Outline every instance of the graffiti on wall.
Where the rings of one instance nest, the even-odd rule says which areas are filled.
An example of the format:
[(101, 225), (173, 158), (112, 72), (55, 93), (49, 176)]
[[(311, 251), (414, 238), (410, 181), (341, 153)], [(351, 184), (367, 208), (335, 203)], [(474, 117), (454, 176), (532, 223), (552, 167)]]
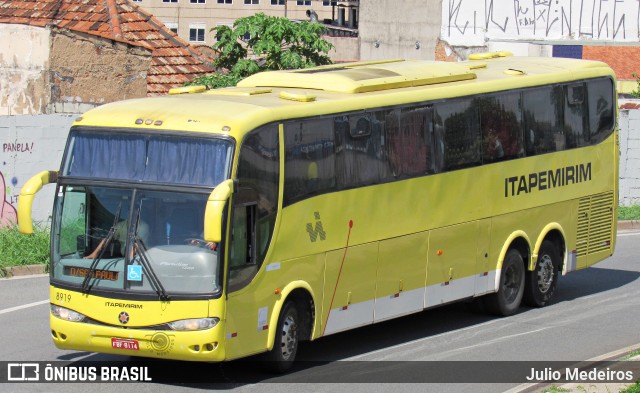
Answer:
[[(2, 196), (0, 208), (0, 228), (17, 225), (17, 206), (19, 194), (18, 184), (19, 182), (18, 177), (10, 168), (13, 166), (3, 160), (0, 170), (0, 190), (2, 190)], [(23, 159), (28, 155), (32, 154), (36, 145), (34, 141), (15, 140), (13, 141), (0, 143), (2, 153), (2, 157), (8, 157), (17, 163), (19, 159)]]
[(490, 40), (561, 40), (574, 39), (616, 41), (638, 41), (640, 33), (640, 2), (636, 0), (463, 0), (444, 0), (442, 10), (442, 25), (441, 38), (451, 45), (470, 46), (481, 46)]
[(17, 223), (17, 213), (16, 209), (12, 204), (9, 195), (10, 191), (10, 187), (6, 185), (4, 174), (0, 171), (0, 188), (3, 192), (2, 193), (2, 200), (0, 203), (0, 228), (16, 225)]

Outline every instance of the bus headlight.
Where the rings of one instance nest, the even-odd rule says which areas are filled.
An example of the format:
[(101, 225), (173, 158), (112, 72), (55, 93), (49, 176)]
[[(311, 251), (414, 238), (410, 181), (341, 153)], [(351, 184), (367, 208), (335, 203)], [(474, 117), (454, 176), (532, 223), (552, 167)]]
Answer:
[(203, 330), (212, 328), (216, 326), (219, 322), (219, 318), (200, 318), (198, 319), (192, 319), (180, 320), (168, 323), (169, 327), (173, 330), (182, 331), (188, 331)]
[(57, 305), (51, 304), (51, 313), (55, 316), (59, 318), (68, 321), (77, 322), (81, 322), (87, 317), (84, 315), (74, 311)]

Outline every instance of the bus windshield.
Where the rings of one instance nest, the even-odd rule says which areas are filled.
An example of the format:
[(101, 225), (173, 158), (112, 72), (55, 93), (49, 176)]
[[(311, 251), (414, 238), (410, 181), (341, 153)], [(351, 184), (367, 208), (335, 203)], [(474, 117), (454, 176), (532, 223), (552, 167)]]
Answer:
[(74, 129), (71, 134), (65, 164), (63, 165), (62, 176), (89, 179), (102, 179), (195, 186), (213, 187), (228, 178), (233, 146), (233, 142), (226, 139), (150, 134), (130, 134), (105, 130), (92, 130)]
[(154, 297), (169, 298), (173, 295), (212, 294), (219, 292), (221, 285), (217, 245), (202, 240), (204, 210), (208, 194), (173, 192), (118, 188), (81, 186), (61, 186), (54, 224), (54, 237), (52, 278), (80, 288), (86, 292), (98, 289), (122, 292), (146, 293)]

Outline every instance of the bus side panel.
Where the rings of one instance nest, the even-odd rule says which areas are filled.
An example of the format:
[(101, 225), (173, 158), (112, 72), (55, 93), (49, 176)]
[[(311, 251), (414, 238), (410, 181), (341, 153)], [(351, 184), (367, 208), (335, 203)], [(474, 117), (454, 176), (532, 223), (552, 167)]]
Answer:
[(478, 222), (478, 238), (476, 252), (476, 259), (477, 263), (476, 267), (474, 283), (475, 284), (474, 291), (475, 296), (482, 295), (493, 291), (497, 272), (494, 265), (490, 263), (489, 254), (491, 239), (491, 229), (492, 219), (485, 219)]
[(378, 265), (375, 313), (374, 318), (375, 322), (423, 310), (426, 281), (426, 264), (428, 244), (428, 232), (421, 233), (380, 241), (380, 247)]
[(425, 297), (425, 307), (430, 307), (460, 299), (474, 295), (477, 266), (476, 256), (477, 252), (477, 244), (480, 225), (478, 221), (474, 221), (442, 228), (431, 231), (429, 238), (429, 248), (427, 266), (427, 285)]
[(324, 330), (325, 335), (373, 323), (376, 285), (378, 250), (378, 242), (375, 242), (347, 248), (326, 253), (326, 262), (324, 296), (322, 311), (322, 319), (325, 323)]
[[(285, 299), (277, 290), (284, 290), (290, 283), (302, 279), (311, 287), (314, 296), (321, 296), (324, 281), (323, 274), (325, 253), (279, 262), (265, 262), (257, 275), (251, 283), (244, 288), (228, 295), (226, 330), (226, 351), (227, 359), (234, 359), (267, 350), (268, 335), (273, 333), (276, 326), (269, 322), (277, 319), (272, 317), (274, 312), (279, 312)], [(314, 299), (317, 313), (320, 309), (320, 299)], [(317, 321), (313, 333), (316, 338), (320, 327)]]

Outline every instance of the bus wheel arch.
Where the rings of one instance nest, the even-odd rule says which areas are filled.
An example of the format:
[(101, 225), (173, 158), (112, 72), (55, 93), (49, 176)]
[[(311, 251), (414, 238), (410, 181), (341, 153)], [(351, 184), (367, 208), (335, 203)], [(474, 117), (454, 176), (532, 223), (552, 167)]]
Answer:
[[(315, 317), (315, 303), (312, 290), (306, 282), (298, 282), (290, 284), (281, 291), (280, 298), (275, 304), (270, 321), (269, 326), (276, 327), (283, 308), (289, 302), (293, 303), (298, 311), (300, 322), (300, 331), (298, 336), (301, 341), (306, 341), (311, 339), (313, 333)], [(275, 341), (276, 330), (272, 328), (268, 338), (267, 348), (272, 349)]]
[(534, 258), (532, 258), (532, 265), (527, 272), (525, 290), (523, 301), (526, 305), (533, 307), (542, 307), (548, 304), (552, 299), (556, 289), (558, 278), (566, 258), (566, 248), (563, 234), (560, 229), (552, 229), (545, 234), (536, 246), (537, 251)]
[(529, 244), (525, 238), (521, 237), (517, 237), (510, 242), (508, 247), (501, 254), (499, 274), (496, 281), (497, 287), (497, 291), (488, 295), (483, 298), (485, 309), (493, 314), (503, 316), (508, 316), (516, 313), (521, 303), (524, 294), (526, 273), (526, 261), (530, 255), (529, 250)]

